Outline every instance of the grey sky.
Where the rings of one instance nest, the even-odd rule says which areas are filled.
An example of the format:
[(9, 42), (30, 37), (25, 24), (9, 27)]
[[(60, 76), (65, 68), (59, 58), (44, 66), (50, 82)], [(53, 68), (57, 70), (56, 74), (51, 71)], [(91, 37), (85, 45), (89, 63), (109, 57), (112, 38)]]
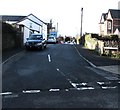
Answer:
[(49, 22), (50, 19), (52, 19), (54, 24), (52, 25), (57, 25), (57, 21), (58, 22), (59, 34), (64, 35), (70, 35), (75, 36), (76, 34), (80, 34), (80, 29), (81, 11), (82, 6), (83, 8), (83, 32), (99, 33), (99, 24), (100, 18), (102, 13), (106, 13), (108, 10), (109, 9), (117, 9), (119, 0), (1, 0), (0, 3), (0, 15), (28, 15), (31, 13), (38, 17), (42, 20), (46, 22)]

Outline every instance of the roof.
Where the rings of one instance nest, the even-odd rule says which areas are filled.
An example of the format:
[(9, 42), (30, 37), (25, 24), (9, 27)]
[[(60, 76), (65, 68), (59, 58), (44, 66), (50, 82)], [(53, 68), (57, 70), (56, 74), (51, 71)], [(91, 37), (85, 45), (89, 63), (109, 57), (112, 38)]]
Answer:
[(26, 16), (22, 19), (17, 22), (18, 23), (24, 21), (26, 19), (27, 19), (39, 25), (41, 25), (36, 22), (30, 19), (29, 16), (33, 15), (31, 16), (33, 16), (40, 21), (46, 25), (48, 24), (44, 22), (40, 19), (31, 13), (32, 14), (30, 14), (27, 16)]
[(27, 16), (18, 16), (14, 15), (16, 16), (12, 15), (2, 15), (2, 21), (10, 21), (18, 23), (26, 19), (28, 19), (33, 22), (39, 25), (41, 25), (36, 22), (28, 18), (28, 17), (32, 15), (33, 16), (40, 21), (46, 25), (48, 24), (44, 22), (37, 17), (31, 13), (32, 14), (30, 14)]
[(30, 15), (34, 16), (34, 17), (42, 22), (47, 25), (47, 23), (46, 23), (37, 17), (31, 13), (32, 14), (27, 15), (30, 16)]
[[(109, 11), (113, 19), (120, 19), (120, 10), (119, 9), (115, 10), (117, 9), (109, 9)], [(120, 32), (120, 26), (118, 24), (116, 27), (115, 25), (113, 31), (114, 33), (117, 28)]]
[(24, 18), (27, 16), (16, 16), (12, 15), (14, 16), (8, 15), (3, 15), (2, 17), (2, 21), (19, 21)]
[(109, 9), (109, 11), (111, 14), (112, 18), (120, 19), (120, 10), (116, 9), (118, 10), (114, 9)]
[(104, 19), (105, 20), (106, 20), (108, 13), (103, 13), (102, 15)]
[(115, 26), (113, 30), (114, 33), (117, 28), (120, 32), (120, 26)]
[(106, 21), (108, 13), (102, 13), (100, 21), (100, 25), (102, 22), (103, 24), (105, 20)]

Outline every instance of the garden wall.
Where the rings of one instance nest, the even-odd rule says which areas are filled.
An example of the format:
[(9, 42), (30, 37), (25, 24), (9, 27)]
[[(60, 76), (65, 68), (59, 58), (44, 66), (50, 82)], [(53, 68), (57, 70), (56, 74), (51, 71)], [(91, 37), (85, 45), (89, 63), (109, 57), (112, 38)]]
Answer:
[(17, 30), (17, 29), (10, 25), (6, 23), (2, 23), (2, 49), (3, 51), (9, 49), (22, 47), (23, 39), (23, 33), (22, 33), (18, 31)]

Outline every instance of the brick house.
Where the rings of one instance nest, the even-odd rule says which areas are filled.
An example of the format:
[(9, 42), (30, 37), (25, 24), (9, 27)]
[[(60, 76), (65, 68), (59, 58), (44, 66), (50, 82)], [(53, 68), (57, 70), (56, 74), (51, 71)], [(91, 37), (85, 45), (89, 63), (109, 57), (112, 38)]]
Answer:
[(116, 9), (109, 9), (107, 13), (102, 13), (99, 25), (100, 27), (100, 35), (104, 36), (105, 35), (111, 35), (115, 34), (119, 35), (120, 33), (120, 10)]

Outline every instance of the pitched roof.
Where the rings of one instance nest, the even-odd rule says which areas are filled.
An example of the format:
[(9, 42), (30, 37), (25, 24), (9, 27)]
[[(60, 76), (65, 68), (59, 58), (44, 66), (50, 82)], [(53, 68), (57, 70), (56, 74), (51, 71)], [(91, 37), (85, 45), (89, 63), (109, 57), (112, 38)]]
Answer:
[(109, 11), (111, 14), (112, 18), (120, 19), (120, 10), (116, 9), (118, 10), (114, 9), (109, 9)]
[(108, 13), (102, 13), (100, 20), (100, 24), (104, 23), (104, 21), (106, 21)]
[(120, 26), (114, 26), (113, 31), (114, 33), (117, 28), (120, 32)]
[(37, 17), (31, 13), (32, 14), (27, 15), (29, 16), (32, 15), (33, 16), (37, 19), (45, 24), (48, 24), (46, 23)]
[(102, 15), (104, 19), (105, 20), (106, 20), (108, 13), (102, 13)]
[(31, 13), (32, 14), (30, 14), (27, 16), (23, 16), (9, 15), (2, 15), (2, 21), (10, 21), (18, 23), (26, 19), (28, 19), (33, 22), (39, 25), (40, 25), (40, 24), (36, 22), (29, 18), (29, 16), (33, 15), (31, 16), (33, 16), (40, 21), (46, 25), (48, 24), (44, 22), (40, 19)]
[(31, 21), (40, 25), (40, 24), (36, 22), (29, 18), (29, 16), (31, 16), (31, 15), (37, 19), (38, 20), (47, 25), (48, 24), (44, 22), (40, 19), (31, 13), (30, 15), (29, 13), (29, 15), (24, 17), (17, 22), (18, 23), (26, 19), (29, 19)]
[(3, 15), (2, 17), (2, 21), (19, 21), (24, 18), (27, 16), (16, 16), (12, 15), (14, 16), (8, 15)]

